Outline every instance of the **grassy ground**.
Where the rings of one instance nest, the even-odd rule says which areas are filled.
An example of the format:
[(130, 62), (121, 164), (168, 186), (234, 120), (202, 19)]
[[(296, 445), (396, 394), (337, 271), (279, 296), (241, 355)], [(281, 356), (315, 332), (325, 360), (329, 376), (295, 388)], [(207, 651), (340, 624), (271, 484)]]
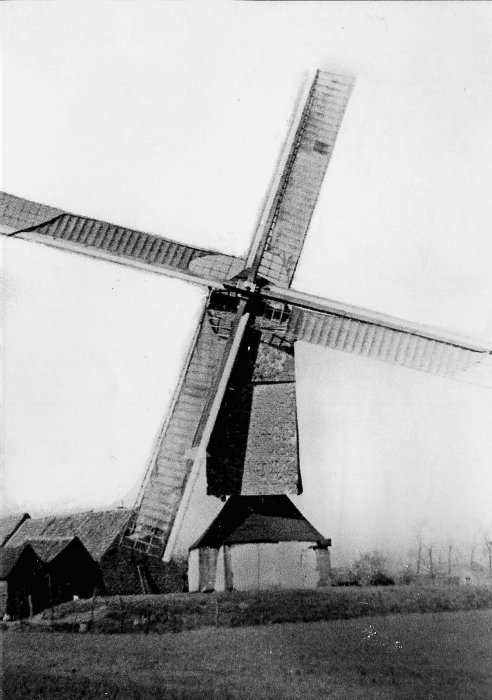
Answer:
[(454, 611), (492, 608), (492, 586), (484, 587), (439, 585), (411, 586), (330, 588), (300, 591), (271, 591), (213, 594), (180, 594), (99, 598), (95, 601), (76, 601), (60, 606), (53, 613), (46, 611), (41, 622), (58, 631), (78, 631), (87, 627), (94, 633), (109, 633), (176, 632), (209, 626), (232, 627), (268, 624), (283, 622), (302, 622), (352, 618), (377, 614)]
[(132, 698), (239, 698), (274, 698), (333, 699), (483, 700), (492, 697), (492, 611), (459, 612), (379, 616), (347, 620), (230, 629), (212, 628), (165, 635), (87, 635), (63, 633), (42, 634), (35, 632), (25, 633), (21, 628), (3, 633), (5, 670), (4, 679), (5, 699), (28, 700), (32, 698), (107, 698), (117, 700)]

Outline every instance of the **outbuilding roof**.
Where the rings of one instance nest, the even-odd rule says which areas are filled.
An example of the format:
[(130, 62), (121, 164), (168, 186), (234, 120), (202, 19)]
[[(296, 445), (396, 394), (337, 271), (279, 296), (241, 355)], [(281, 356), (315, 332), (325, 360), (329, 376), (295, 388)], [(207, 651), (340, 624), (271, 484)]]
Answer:
[(21, 557), (30, 556), (35, 562), (38, 558), (30, 545), (23, 545), (15, 547), (0, 547), (0, 579), (7, 579)]
[(50, 563), (61, 553), (68, 547), (74, 543), (81, 549), (87, 551), (81, 542), (78, 537), (68, 537), (66, 538), (41, 538), (29, 540), (28, 544), (33, 548), (35, 552), (44, 563)]
[(324, 543), (328, 541), (309, 523), (286, 495), (270, 495), (268, 496), (231, 496), (217, 517), (203, 535), (192, 545), (190, 549), (205, 547), (219, 548), (223, 544), (233, 544), (263, 542), (275, 542), (295, 541)]
[(89, 511), (63, 516), (55, 516), (43, 518), (26, 520), (9, 541), (13, 546), (36, 540), (70, 540), (77, 536), (95, 560), (100, 560), (124, 529), (131, 515), (132, 511), (127, 508), (107, 511)]
[(9, 540), (16, 531), (22, 524), (26, 520), (30, 518), (29, 513), (20, 513), (0, 518), (0, 546), (6, 545)]

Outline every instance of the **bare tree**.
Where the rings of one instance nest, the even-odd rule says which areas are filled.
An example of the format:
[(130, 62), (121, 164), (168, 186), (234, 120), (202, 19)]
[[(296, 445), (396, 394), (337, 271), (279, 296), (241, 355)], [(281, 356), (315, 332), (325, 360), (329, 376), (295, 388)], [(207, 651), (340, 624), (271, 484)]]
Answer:
[(492, 540), (486, 540), (485, 542), (485, 546), (487, 551), (488, 557), (488, 565), (489, 575), (492, 576)]
[(429, 574), (431, 578), (434, 578), (434, 572), (433, 551), (433, 545), (431, 544), (428, 549), (429, 570)]
[(451, 543), (449, 544), (448, 545), (448, 575), (450, 576), (452, 572), (452, 562), (453, 544)]

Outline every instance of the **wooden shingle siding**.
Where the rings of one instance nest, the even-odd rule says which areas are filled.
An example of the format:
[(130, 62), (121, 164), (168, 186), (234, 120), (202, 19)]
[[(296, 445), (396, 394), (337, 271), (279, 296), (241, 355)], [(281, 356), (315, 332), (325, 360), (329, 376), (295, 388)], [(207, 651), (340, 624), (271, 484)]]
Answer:
[(260, 384), (254, 386), (250, 423), (249, 424), (241, 495), (260, 495), (289, 493), (298, 493), (299, 482), (298, 439), (295, 383), (284, 383)]
[(300, 488), (293, 348), (287, 344), (284, 350), (271, 345), (271, 330), (252, 328), (244, 340), (244, 344), (234, 366), (207, 450), (207, 488), (209, 494), (221, 497), (233, 494), (265, 494), (298, 493)]

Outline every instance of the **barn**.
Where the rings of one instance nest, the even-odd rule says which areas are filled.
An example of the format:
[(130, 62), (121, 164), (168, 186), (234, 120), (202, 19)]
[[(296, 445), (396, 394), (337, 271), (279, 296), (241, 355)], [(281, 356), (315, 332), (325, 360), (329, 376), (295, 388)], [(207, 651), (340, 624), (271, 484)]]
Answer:
[[(67, 556), (67, 561), (72, 558), (76, 548), (81, 552), (79, 543), (86, 551), (82, 558), (91, 572), (95, 561), (100, 571), (98, 588), (107, 592), (112, 592), (113, 580), (113, 567), (117, 564), (113, 551), (118, 540), (131, 514), (130, 510), (118, 509), (105, 511), (88, 511), (66, 515), (26, 519), (8, 541), (9, 546), (18, 546), (29, 542), (36, 543), (41, 553), (51, 561), (53, 555), (57, 558), (60, 553), (74, 538), (78, 538), (79, 544), (72, 545), (61, 561)], [(55, 567), (58, 571), (58, 562)]]
[(330, 583), (330, 567), (329, 548), (331, 541), (326, 539), (309, 523), (286, 495), (271, 495), (267, 496), (231, 496), (219, 514), (202, 536), (189, 549), (188, 583), (190, 591), (316, 588)]
[(67, 515), (25, 519), (8, 541), (9, 546), (19, 546), (29, 542), (52, 541), (70, 541), (77, 537), (92, 559), (92, 563), (84, 556), (87, 567), (87, 581), (84, 585), (87, 589), (91, 580), (93, 563), (96, 562), (99, 573), (97, 592), (105, 594), (130, 594), (148, 592), (183, 591), (183, 573), (175, 563), (164, 564), (157, 559), (147, 558), (142, 554), (120, 546), (120, 540), (127, 527), (132, 511), (128, 509), (119, 508), (114, 510), (80, 512)]
[(16, 547), (0, 547), (0, 618), (19, 619), (27, 617), (43, 609), (48, 598), (48, 593), (43, 564), (33, 549), (29, 544)]
[(78, 537), (65, 538), (43, 538), (33, 539), (28, 542), (44, 565), (49, 591), (50, 604), (54, 605), (71, 600), (75, 596), (86, 598), (91, 597), (101, 583), (101, 574), (98, 566)]

